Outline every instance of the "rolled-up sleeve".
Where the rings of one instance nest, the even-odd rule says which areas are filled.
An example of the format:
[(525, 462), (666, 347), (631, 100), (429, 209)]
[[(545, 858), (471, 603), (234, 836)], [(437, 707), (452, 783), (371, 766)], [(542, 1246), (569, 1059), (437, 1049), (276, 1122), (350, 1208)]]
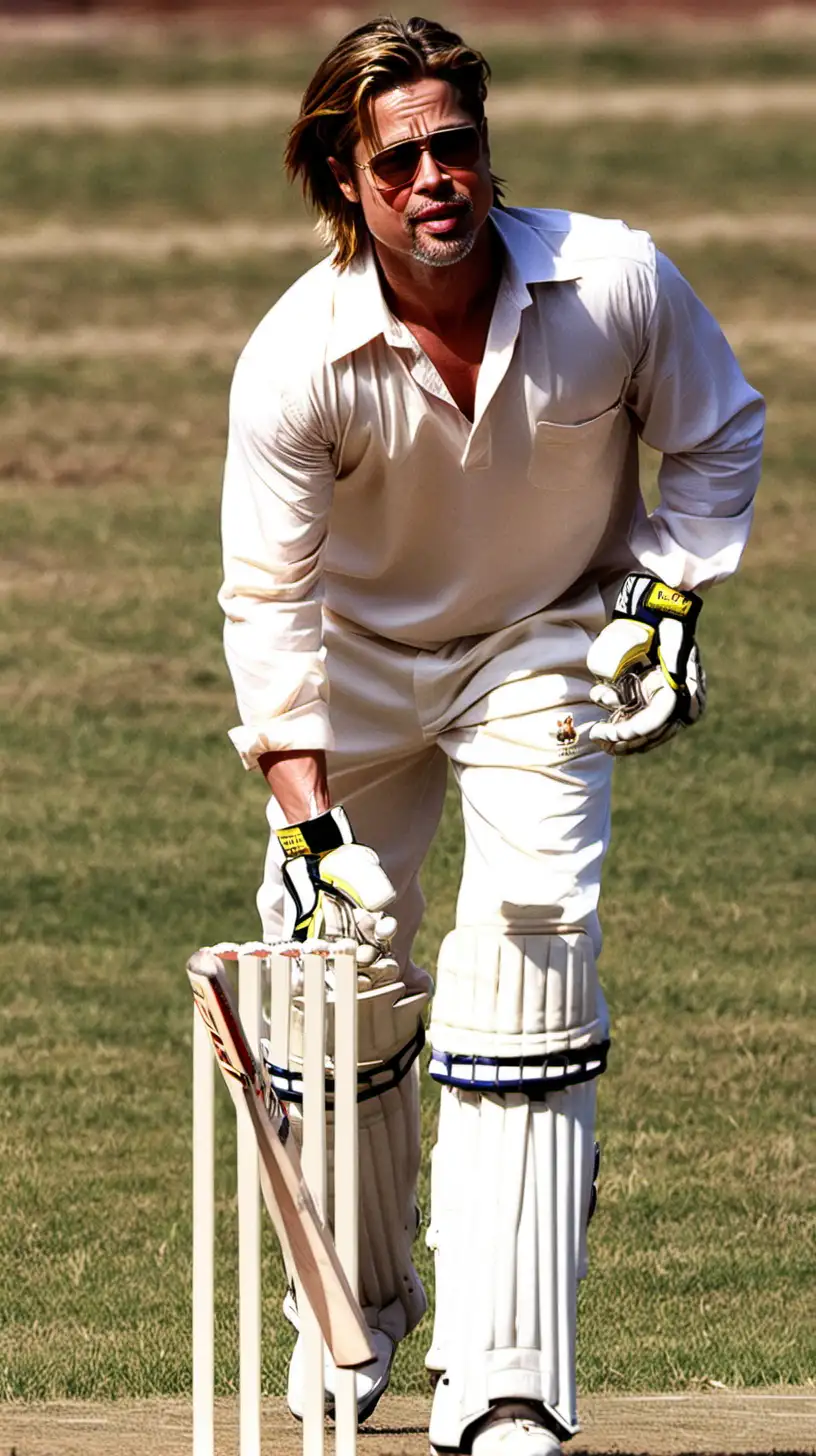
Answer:
[(322, 646), (321, 603), (322, 560), (334, 482), (331, 449), (306, 389), (295, 387), (268, 367), (268, 355), (249, 352), (238, 363), (231, 392), (229, 433), (222, 507), (224, 579), (218, 598), (225, 615), (225, 654), (233, 680), (241, 722), (229, 735), (247, 768), (256, 768), (260, 753), (295, 749), (316, 750), (332, 747), (328, 713), (328, 687)]
[(764, 419), (763, 398), (747, 383), (729, 345), (717, 323), (673, 264), (658, 252), (644, 346), (626, 398), (645, 443), (664, 454), (659, 476), (660, 503), (652, 514), (638, 513), (628, 541), (636, 559), (650, 572), (679, 588), (704, 588), (733, 573), (749, 536), (755, 493), (760, 475)]

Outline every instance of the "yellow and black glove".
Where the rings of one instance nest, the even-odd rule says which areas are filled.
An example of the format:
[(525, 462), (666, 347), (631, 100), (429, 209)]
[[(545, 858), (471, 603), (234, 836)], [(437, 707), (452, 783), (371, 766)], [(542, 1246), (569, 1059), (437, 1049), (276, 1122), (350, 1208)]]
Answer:
[(589, 737), (610, 754), (619, 755), (648, 751), (669, 739), (681, 728), (694, 724), (706, 709), (706, 680), (695, 638), (696, 625), (703, 603), (697, 593), (678, 590), (648, 575), (633, 573), (626, 578), (619, 593), (611, 621), (599, 634), (588, 652), (587, 667), (598, 681), (589, 692), (593, 702), (609, 711), (609, 720), (592, 725)]
[(381, 913), (395, 897), (395, 891), (374, 850), (357, 843), (344, 808), (338, 806), (312, 819), (275, 831), (285, 857), (281, 873), (287, 896), (286, 937), (301, 941), (316, 939), (355, 939), (358, 944), (358, 963), (381, 955), (396, 930), (396, 920)]

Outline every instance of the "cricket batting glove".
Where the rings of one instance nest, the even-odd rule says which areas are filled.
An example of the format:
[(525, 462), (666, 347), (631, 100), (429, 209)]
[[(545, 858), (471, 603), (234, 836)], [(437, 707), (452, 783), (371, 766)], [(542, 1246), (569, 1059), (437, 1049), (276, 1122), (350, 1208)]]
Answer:
[(703, 603), (697, 594), (674, 589), (651, 576), (630, 573), (621, 587), (611, 621), (600, 633), (588, 651), (587, 666), (597, 681), (589, 693), (593, 702), (610, 712), (609, 720), (592, 725), (589, 737), (611, 755), (621, 755), (651, 750), (700, 718), (706, 706), (706, 680), (695, 639), (695, 628)]
[(336, 807), (314, 818), (276, 831), (285, 858), (281, 874), (288, 898), (286, 936), (295, 940), (350, 938), (358, 942), (358, 963), (366, 965), (385, 953), (397, 926), (394, 918), (380, 913), (395, 897), (395, 891), (373, 850), (356, 842), (344, 808)]

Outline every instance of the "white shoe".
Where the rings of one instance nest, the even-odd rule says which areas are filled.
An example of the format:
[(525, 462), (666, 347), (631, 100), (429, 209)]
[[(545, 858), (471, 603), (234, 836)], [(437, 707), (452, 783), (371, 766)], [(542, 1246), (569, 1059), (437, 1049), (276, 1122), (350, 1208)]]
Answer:
[[(355, 1374), (359, 1423), (363, 1422), (371, 1415), (388, 1385), (396, 1346), (394, 1341), (380, 1329), (369, 1329), (369, 1335), (376, 1357), (358, 1369)], [(303, 1420), (305, 1385), (303, 1338), (299, 1333), (289, 1367), (287, 1391), (287, 1403), (291, 1413), (299, 1420)], [(330, 1417), (334, 1415), (336, 1366), (324, 1346), (324, 1384), (326, 1409)]]
[(557, 1456), (561, 1451), (561, 1443), (549, 1429), (528, 1418), (513, 1418), (495, 1422), (477, 1434), (472, 1443), (472, 1456)]

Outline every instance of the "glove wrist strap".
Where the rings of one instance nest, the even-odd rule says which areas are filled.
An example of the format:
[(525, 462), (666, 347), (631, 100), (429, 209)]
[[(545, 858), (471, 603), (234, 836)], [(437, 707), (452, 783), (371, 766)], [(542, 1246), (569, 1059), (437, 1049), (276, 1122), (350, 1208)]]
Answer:
[(344, 844), (355, 843), (355, 838), (348, 818), (342, 806), (337, 806), (314, 818), (279, 829), (275, 833), (287, 860), (304, 855), (314, 855), (320, 857)]
[(613, 613), (613, 619), (621, 617), (640, 621), (654, 628), (665, 618), (673, 618), (682, 622), (684, 630), (692, 636), (702, 607), (702, 599), (697, 593), (670, 587), (660, 580), (638, 573), (632, 573), (625, 580), (618, 595)]

